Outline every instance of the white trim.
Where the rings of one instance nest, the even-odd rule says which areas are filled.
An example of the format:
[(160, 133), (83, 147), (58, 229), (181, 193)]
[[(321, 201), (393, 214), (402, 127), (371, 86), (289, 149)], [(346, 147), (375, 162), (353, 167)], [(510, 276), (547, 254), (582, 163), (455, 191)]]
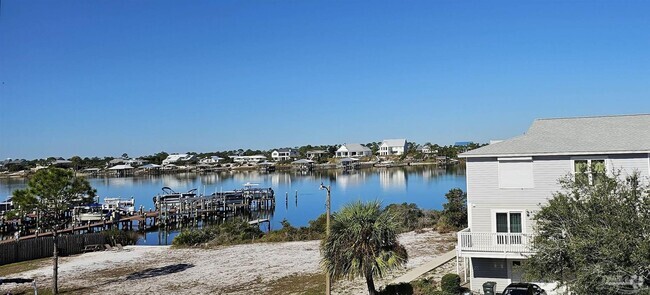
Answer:
[(510, 213), (521, 213), (521, 218), (522, 234), (526, 234), (526, 209), (491, 209), (491, 220), (492, 232), (494, 233), (498, 232), (496, 230), (497, 223), (496, 225), (496, 214), (499, 213), (506, 213), (507, 215), (508, 229), (508, 233), (510, 233)]
[(601, 155), (606, 154), (610, 155), (619, 154), (641, 154), (650, 153), (650, 151), (646, 150), (639, 151), (603, 151), (581, 152), (560, 152), (538, 153), (528, 153), (524, 154), (520, 153), (516, 154), (483, 154), (469, 155), (461, 154), (457, 156), (460, 158), (489, 158), (498, 157), (517, 157), (540, 156), (553, 156), (590, 155)]
[(593, 175), (590, 169), (591, 165), (591, 161), (596, 160), (596, 161), (603, 160), (605, 167), (605, 174), (608, 176), (613, 176), (614, 172), (612, 161), (606, 156), (592, 156), (594, 157), (586, 156), (578, 156), (570, 158), (571, 170), (571, 175), (575, 178), (576, 171), (575, 170), (575, 160), (582, 161), (587, 161), (587, 166), (589, 170), (587, 174), (589, 178), (589, 184), (593, 184)]
[(533, 157), (531, 156), (527, 157), (501, 157), (497, 158), (497, 161), (532, 161), (533, 159)]

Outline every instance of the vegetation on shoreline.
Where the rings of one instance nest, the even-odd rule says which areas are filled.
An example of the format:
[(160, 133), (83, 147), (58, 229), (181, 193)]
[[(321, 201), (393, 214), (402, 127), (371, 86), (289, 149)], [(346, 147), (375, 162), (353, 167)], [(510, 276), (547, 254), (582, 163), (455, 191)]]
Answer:
[[(252, 243), (257, 242), (280, 242), (314, 240), (319, 240), (325, 238), (326, 228), (326, 214), (322, 214), (314, 220), (309, 221), (308, 226), (300, 227), (294, 227), (286, 220), (282, 220), (282, 228), (265, 233), (260, 230), (257, 226), (251, 225), (244, 221), (232, 221), (199, 229), (185, 230), (175, 237), (172, 244), (178, 247), (192, 247), (199, 246), (206, 247)], [(461, 190), (457, 188), (450, 190), (446, 195), (447, 201), (442, 211), (422, 209), (413, 203), (391, 204), (381, 210), (399, 218), (394, 218), (397, 234), (427, 228), (433, 228), (442, 233), (461, 229), (467, 224), (466, 205), (465, 206), (466, 194)], [(332, 216), (332, 220), (336, 218), (336, 213)]]

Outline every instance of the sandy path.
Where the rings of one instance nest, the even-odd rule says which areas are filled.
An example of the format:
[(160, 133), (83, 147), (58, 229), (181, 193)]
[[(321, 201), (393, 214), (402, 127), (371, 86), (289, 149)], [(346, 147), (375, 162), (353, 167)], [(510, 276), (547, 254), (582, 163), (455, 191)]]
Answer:
[[(231, 246), (214, 249), (174, 249), (164, 246), (145, 247), (147, 246), (127, 247), (122, 251), (96, 252), (62, 258), (60, 262), (60, 287), (81, 294), (207, 294), (265, 294), (265, 284), (290, 275), (319, 273), (319, 241), (306, 241), (304, 242), (265, 243)], [(420, 233), (411, 232), (400, 235), (400, 241), (407, 249), (410, 259), (406, 269), (394, 272), (382, 279), (377, 280), (378, 287), (411, 269), (450, 249), (454, 244), (454, 234), (439, 234), (433, 230)], [(365, 282), (360, 279), (353, 281), (339, 281), (332, 287), (336, 294), (366, 294)], [(26, 277), (35, 278), (39, 286), (50, 286), (51, 266), (45, 266), (38, 269), (17, 274), (11, 277)], [(11, 290), (8, 285), (0, 285), (0, 292), (7, 292)]]

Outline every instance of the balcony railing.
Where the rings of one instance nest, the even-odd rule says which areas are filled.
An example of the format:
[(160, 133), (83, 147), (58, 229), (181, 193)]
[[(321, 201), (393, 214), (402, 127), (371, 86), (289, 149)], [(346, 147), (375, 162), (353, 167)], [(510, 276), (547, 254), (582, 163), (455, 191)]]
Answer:
[(533, 236), (532, 234), (515, 233), (499, 233), (471, 232), (468, 228), (458, 232), (458, 249), (462, 252), (485, 252), (508, 253), (530, 253), (532, 252), (530, 248), (532, 242)]

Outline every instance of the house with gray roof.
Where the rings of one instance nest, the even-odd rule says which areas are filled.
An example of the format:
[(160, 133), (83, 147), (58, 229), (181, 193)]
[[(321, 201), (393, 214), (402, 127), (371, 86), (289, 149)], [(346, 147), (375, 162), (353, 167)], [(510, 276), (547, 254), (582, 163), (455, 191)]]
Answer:
[(407, 143), (406, 139), (385, 139), (379, 146), (379, 153), (381, 156), (402, 155), (408, 151)]
[[(530, 245), (534, 232), (535, 223), (533, 219), (541, 204), (546, 204), (554, 193), (561, 190), (558, 180), (564, 177), (582, 177), (591, 181), (598, 172), (613, 175), (619, 173), (623, 177), (637, 171), (644, 181), (650, 181), (650, 114), (640, 115), (630, 115), (545, 119), (535, 120), (525, 134), (463, 153), (459, 157), (466, 158), (468, 227), (458, 233), (457, 255), (460, 261), (468, 266), (464, 276), (469, 278), (471, 290), (478, 292), (482, 290), (482, 284), (489, 281), (498, 283), (495, 290), (503, 290), (508, 284), (522, 280), (521, 264), (531, 252)], [(539, 283), (549, 294), (553, 294), (553, 283)]]
[(295, 159), (299, 156), (298, 154), (298, 150), (290, 148), (282, 148), (280, 149), (274, 150), (271, 154), (272, 159), (276, 161), (285, 161)]
[(357, 143), (347, 144), (347, 143), (338, 148), (335, 154), (337, 158), (360, 157), (372, 156), (372, 150), (367, 147)]

